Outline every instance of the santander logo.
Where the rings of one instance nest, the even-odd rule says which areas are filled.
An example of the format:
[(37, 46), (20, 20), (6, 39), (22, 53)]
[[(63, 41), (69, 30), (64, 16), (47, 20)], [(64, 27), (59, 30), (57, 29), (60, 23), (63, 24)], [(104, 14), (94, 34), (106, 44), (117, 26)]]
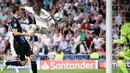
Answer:
[(71, 61), (65, 60), (67, 61), (62, 60), (64, 61), (41, 61), (40, 64), (40, 69), (44, 70), (49, 69), (53, 70), (54, 69), (97, 69), (96, 65), (97, 67), (96, 62), (97, 61), (88, 60), (90, 61), (83, 60), (85, 61), (77, 61), (79, 60), (75, 61)]
[(49, 69), (49, 66), (45, 60), (44, 63), (41, 67), (41, 69), (45, 70)]

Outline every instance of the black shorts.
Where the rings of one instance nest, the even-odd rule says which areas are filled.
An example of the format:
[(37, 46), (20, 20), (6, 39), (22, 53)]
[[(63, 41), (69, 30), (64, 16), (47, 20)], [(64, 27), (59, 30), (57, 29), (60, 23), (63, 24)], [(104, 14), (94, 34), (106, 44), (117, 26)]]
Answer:
[(29, 45), (27, 44), (26, 44), (22, 45), (24, 44), (20, 45), (22, 44), (18, 45), (20, 44), (15, 44), (14, 46), (16, 53), (20, 59), (22, 61), (26, 60), (25, 56), (29, 56), (33, 54), (33, 53)]

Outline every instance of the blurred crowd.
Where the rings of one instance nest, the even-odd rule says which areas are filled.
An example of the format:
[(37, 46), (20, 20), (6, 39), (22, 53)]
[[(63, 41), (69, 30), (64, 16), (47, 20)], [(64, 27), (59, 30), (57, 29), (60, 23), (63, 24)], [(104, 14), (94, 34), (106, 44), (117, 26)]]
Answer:
[[(105, 45), (106, 35), (106, 0), (39, 0), (41, 4), (42, 8), (43, 8), (49, 12), (52, 17), (54, 17), (55, 13), (60, 12), (62, 15), (63, 13), (63, 19), (59, 21), (56, 21), (56, 24), (52, 25), (47, 31), (45, 34), (41, 34), (38, 36), (30, 37), (32, 38), (28, 39), (31, 43), (31, 47), (34, 53), (38, 59), (43, 59), (43, 56), (47, 55), (47, 59), (53, 60), (60, 57), (61, 59), (65, 58), (63, 56), (68, 54), (73, 55), (73, 54), (80, 55), (86, 55), (86, 54), (90, 55), (90, 59), (92, 54), (100, 56), (96, 58), (105, 59), (106, 53), (106, 43)], [(3, 51), (5, 47), (4, 44), (4, 40), (6, 36), (7, 30), (7, 26), (4, 26), (8, 24), (12, 15), (11, 10), (13, 6), (17, 4), (21, 6), (33, 6), (33, 0), (0, 0), (0, 49), (1, 53)], [(118, 39), (119, 32), (120, 28), (123, 23), (123, 13), (124, 9), (117, 5), (118, 4), (118, 0), (113, 0), (113, 5), (114, 3), (113, 10), (113, 23), (109, 25), (112, 25), (112, 35), (113, 39)], [(29, 25), (32, 21), (27, 15), (23, 13), (23, 15), (21, 15), (21, 22), (25, 22)], [(113, 53), (115, 53), (115, 50), (119, 50), (115, 47), (120, 47), (118, 46), (113, 46)], [(122, 12), (118, 12), (119, 8)], [(26, 23), (21, 23), (24, 24)]]

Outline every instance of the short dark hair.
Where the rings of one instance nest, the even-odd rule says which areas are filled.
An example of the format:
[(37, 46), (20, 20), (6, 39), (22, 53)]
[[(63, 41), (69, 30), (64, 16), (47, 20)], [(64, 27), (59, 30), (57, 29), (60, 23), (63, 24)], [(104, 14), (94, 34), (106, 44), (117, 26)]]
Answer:
[(126, 12), (125, 13), (125, 21), (130, 22), (130, 11)]
[(33, 7), (34, 13), (35, 11), (37, 15), (40, 15), (41, 7), (36, 5), (34, 5)]
[(91, 51), (93, 52), (96, 52), (97, 50), (95, 48)]
[(18, 11), (19, 10), (19, 6), (17, 5), (13, 7), (12, 10), (13, 14), (15, 14), (17, 10)]

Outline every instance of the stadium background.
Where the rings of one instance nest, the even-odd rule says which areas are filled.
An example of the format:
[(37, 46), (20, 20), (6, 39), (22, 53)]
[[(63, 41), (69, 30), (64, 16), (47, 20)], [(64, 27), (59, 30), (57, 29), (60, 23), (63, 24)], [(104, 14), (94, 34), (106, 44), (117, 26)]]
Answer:
[[(87, 72), (96, 73), (105, 73), (105, 58), (106, 56), (105, 51), (106, 53), (105, 44), (105, 31), (106, 27), (105, 23), (106, 15), (106, 0), (39, 0), (41, 4), (40, 5), (51, 14), (52, 18), (57, 12), (61, 12), (64, 16), (62, 20), (56, 22), (55, 26), (52, 26), (47, 32), (43, 34), (39, 34), (39, 36), (31, 37), (34, 39), (29, 39), (30, 42), (32, 42), (32, 49), (36, 56), (39, 72), (43, 72), (56, 73), (59, 71), (59, 73), (68, 73), (72, 72), (83, 73)], [(6, 36), (7, 31), (5, 31), (5, 28), (7, 28), (3, 26), (9, 23), (9, 19), (12, 14), (11, 13), (11, 8), (15, 5), (17, 4), (21, 6), (31, 6), (35, 3), (34, 2), (33, 0), (0, 0), (0, 34), (1, 32), (0, 41), (0, 48), (1, 54), (0, 59), (3, 60), (3, 56), (2, 53), (4, 49), (4, 40)], [(121, 26), (124, 22), (125, 16), (125, 12), (130, 10), (129, 6), (130, 4), (129, 0), (112, 0), (113, 2), (113, 10), (112, 17), (113, 15), (112, 31), (112, 35), (113, 39), (118, 39), (119, 31)], [(63, 55), (63, 57), (59, 59), (61, 60), (60, 61), (56, 61), (54, 56), (58, 49), (61, 49), (61, 55)], [(122, 45), (114, 45), (113, 43), (113, 55), (117, 53), (122, 49)], [(97, 54), (101, 57), (95, 60), (91, 60), (90, 56), (93, 52), (94, 49), (96, 49)], [(81, 44), (78, 43), (84, 41), (88, 48), (86, 51), (84, 46), (84, 49), (79, 51), (80, 50), (76, 47)], [(30, 18), (22, 13), (21, 14), (21, 19), (20, 17), (21, 22), (27, 20), (26, 22), (31, 22)], [(118, 67), (113, 56), (113, 68), (117, 68), (113, 70), (114, 73), (118, 71)], [(95, 40), (94, 43), (91, 48), (90, 46), (91, 42), (92, 42), (96, 35), (98, 35), (99, 43), (95, 43), (97, 42)], [(23, 67), (21, 67), (21, 72), (27, 72), (27, 66)], [(13, 72), (14, 67), (10, 66), (6, 72)], [(39, 30), (38, 32), (42, 33), (45, 31), (43, 30)], [(126, 62), (127, 67), (129, 67), (129, 61)], [(54, 36), (57, 34), (61, 34), (60, 35), (59, 37)], [(60, 69), (70, 69), (68, 70), (58, 70)], [(50, 51), (50, 49), (54, 49), (54, 51)], [(9, 51), (7, 55), (11, 55)], [(47, 53), (51, 52), (51, 56)], [(2, 65), (2, 61), (1, 60), (0, 65), (1, 66)], [(63, 43), (62, 42), (63, 40), (67, 42)], [(74, 39), (74, 44), (70, 41), (73, 41)], [(53, 70), (46, 70), (48, 69), (52, 68), (51, 69)], [(71, 68), (67, 68), (67, 66), (69, 67)], [(61, 37), (64, 36), (64, 38)], [(101, 46), (96, 46), (99, 45)], [(97, 47), (99, 48), (94, 48)]]

